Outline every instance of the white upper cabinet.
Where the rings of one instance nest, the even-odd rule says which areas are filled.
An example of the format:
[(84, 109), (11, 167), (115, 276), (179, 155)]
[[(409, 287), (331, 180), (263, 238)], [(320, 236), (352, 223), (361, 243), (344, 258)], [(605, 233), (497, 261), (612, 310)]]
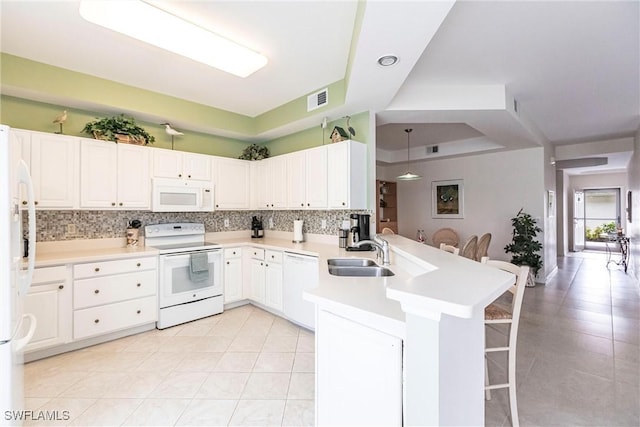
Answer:
[(208, 181), (212, 180), (211, 156), (201, 154), (189, 153), (164, 149), (153, 149), (153, 177), (176, 178), (190, 179)]
[[(78, 196), (79, 180), (78, 176), (79, 154), (79, 138), (75, 137), (37, 132), (31, 132), (30, 145), (30, 166), (35, 196), (36, 208), (71, 209), (78, 207)], [(26, 142), (26, 135), (22, 134), (23, 142)]]
[(323, 146), (315, 148), (297, 152), (286, 155), (287, 159), (287, 169), (288, 177), (287, 181), (288, 189), (288, 207), (292, 209), (318, 209), (327, 207), (327, 147)]
[(287, 156), (277, 156), (272, 158), (252, 162), (251, 167), (252, 174), (251, 178), (253, 194), (251, 199), (253, 209), (285, 209), (287, 205)]
[(250, 209), (250, 162), (243, 160), (228, 158), (217, 157), (213, 160), (215, 175), (215, 205), (216, 209)]
[(328, 145), (328, 155), (327, 159), (328, 169), (328, 207), (331, 209), (367, 209), (367, 148), (364, 144), (351, 140)]
[(149, 148), (138, 146), (86, 139), (82, 141), (81, 154), (81, 207), (86, 208), (149, 209), (150, 203), (150, 157)]
[(149, 209), (150, 205), (150, 155), (149, 148), (141, 146), (122, 144), (118, 144), (117, 153), (117, 191), (118, 207), (122, 207), (132, 209)]

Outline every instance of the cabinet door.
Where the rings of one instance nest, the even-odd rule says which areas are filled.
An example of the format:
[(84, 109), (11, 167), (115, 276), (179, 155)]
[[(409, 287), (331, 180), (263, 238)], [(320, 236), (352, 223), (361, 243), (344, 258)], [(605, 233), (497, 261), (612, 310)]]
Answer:
[(288, 200), (287, 204), (290, 209), (302, 209), (306, 207), (306, 171), (307, 157), (305, 151), (296, 152), (286, 155), (287, 161), (287, 191)]
[(34, 132), (31, 137), (31, 172), (35, 196), (36, 208), (77, 208), (78, 178), (79, 139), (72, 137)]
[[(66, 267), (49, 267), (51, 268), (36, 269), (34, 275), (34, 282), (24, 300), (24, 312), (33, 314), (37, 320), (37, 325), (33, 338), (25, 348), (26, 352), (45, 348), (69, 342), (71, 338), (71, 318), (72, 314), (71, 295), (71, 286), (67, 285), (66, 274)], [(40, 282), (36, 278), (42, 274), (55, 277)]]
[(162, 149), (152, 149), (153, 167), (153, 177), (178, 178), (182, 176), (182, 153), (170, 150)]
[[(10, 132), (10, 164), (9, 176), (15, 177), (17, 173), (15, 169), (19, 161), (23, 160), (30, 169), (30, 161), (31, 140), (31, 132), (11, 129)], [(19, 188), (19, 193), (15, 194), (12, 192), (16, 190), (12, 185), (11, 192), (12, 190), (11, 196), (16, 198), (22, 206), (27, 204), (25, 187), (21, 185)]]
[(318, 425), (402, 425), (402, 340), (371, 328), (335, 315), (321, 309), (318, 316), (318, 322), (316, 326), (317, 382), (316, 398), (318, 411), (316, 420)]
[(304, 181), (306, 188), (306, 204), (307, 208), (327, 208), (327, 146), (306, 150), (306, 176)]
[(138, 209), (149, 209), (150, 203), (150, 153), (148, 148), (138, 146), (123, 144), (118, 144), (117, 153), (117, 197), (118, 207), (129, 209), (133, 208)]
[(217, 209), (248, 209), (250, 205), (250, 163), (244, 160), (223, 158), (217, 158), (215, 161), (215, 167), (216, 177), (214, 190)]
[(111, 142), (87, 140), (83, 140), (81, 147), (81, 197), (80, 206), (84, 208), (109, 208), (117, 206), (117, 145)]
[(282, 265), (275, 263), (271, 263), (267, 262), (265, 265), (265, 305), (279, 311), (283, 311), (283, 272)]
[(225, 260), (224, 271), (224, 302), (228, 303), (240, 300), (242, 299), (242, 258), (233, 258)]
[(268, 191), (269, 188), (267, 180), (267, 171), (268, 163), (264, 160), (250, 162), (251, 170), (251, 199), (252, 209), (260, 209), (258, 210), (270, 209), (270, 195)]
[(268, 164), (268, 172), (267, 179), (269, 187), (270, 199), (270, 208), (283, 209), (287, 207), (287, 164), (285, 156), (279, 156), (265, 160)]
[(257, 302), (264, 304), (265, 300), (265, 270), (264, 261), (252, 259), (251, 262), (251, 267), (250, 271), (251, 275), (251, 299)]
[(345, 209), (349, 207), (349, 172), (348, 168), (349, 158), (349, 152), (347, 143), (346, 142), (332, 144), (327, 147), (327, 164), (331, 166), (327, 176), (328, 188), (328, 208), (343, 208)]
[(183, 166), (182, 177), (188, 179), (211, 181), (212, 179), (211, 157), (206, 155), (199, 154), (183, 153)]

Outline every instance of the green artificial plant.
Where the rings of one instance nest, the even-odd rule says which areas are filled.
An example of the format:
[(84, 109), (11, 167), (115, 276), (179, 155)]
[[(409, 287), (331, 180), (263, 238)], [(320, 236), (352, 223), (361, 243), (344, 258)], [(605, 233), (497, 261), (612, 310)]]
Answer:
[(270, 154), (268, 149), (266, 146), (262, 146), (254, 143), (244, 149), (238, 159), (247, 160), (260, 160), (268, 158)]
[(87, 123), (82, 131), (93, 136), (98, 139), (118, 142), (123, 139), (122, 136), (129, 137), (135, 141), (144, 144), (153, 143), (156, 139), (135, 123), (135, 119), (131, 117), (120, 114), (120, 115), (108, 118), (98, 119)]
[(504, 251), (512, 254), (511, 262), (517, 265), (526, 265), (530, 267), (534, 277), (543, 265), (542, 256), (538, 253), (542, 248), (542, 244), (535, 239), (537, 234), (543, 230), (536, 225), (536, 221), (530, 214), (526, 213), (522, 209), (511, 220), (513, 228), (513, 235), (512, 242), (505, 246)]

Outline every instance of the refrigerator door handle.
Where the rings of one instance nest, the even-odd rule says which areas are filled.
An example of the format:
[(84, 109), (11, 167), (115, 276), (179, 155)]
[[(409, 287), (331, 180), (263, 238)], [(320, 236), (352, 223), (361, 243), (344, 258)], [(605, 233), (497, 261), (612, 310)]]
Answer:
[(35, 267), (36, 218), (35, 213), (35, 200), (33, 186), (29, 170), (25, 162), (21, 160), (18, 165), (17, 175), (17, 179), (19, 183), (25, 184), (27, 191), (28, 221), (29, 245), (28, 252), (27, 267), (27, 271), (21, 271), (18, 277), (19, 285), (18, 290), (22, 296), (26, 295), (31, 284)]
[(23, 314), (21, 321), (21, 324), (18, 330), (20, 330), (25, 319), (29, 319), (29, 329), (26, 334), (22, 337), (18, 339), (12, 340), (13, 350), (16, 352), (21, 352), (28, 343), (30, 342), (34, 335), (37, 325), (37, 319), (32, 313)]

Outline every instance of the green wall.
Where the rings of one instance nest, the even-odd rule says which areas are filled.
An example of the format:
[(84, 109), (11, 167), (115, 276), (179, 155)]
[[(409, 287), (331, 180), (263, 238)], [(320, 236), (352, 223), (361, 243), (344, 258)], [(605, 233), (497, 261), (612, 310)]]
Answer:
[[(318, 114), (319, 110), (307, 112), (305, 95), (253, 118), (119, 83), (2, 53), (0, 57), (0, 70), (3, 86), (12, 88), (19, 93), (29, 93), (29, 99), (0, 94), (0, 122), (15, 128), (48, 132), (58, 132), (59, 126), (51, 122), (64, 111), (68, 110), (68, 118), (62, 130), (65, 134), (77, 136), (92, 137), (81, 132), (86, 123), (95, 119), (124, 113), (135, 118), (137, 123), (156, 138), (155, 147), (171, 149), (171, 139), (160, 124), (165, 120), (191, 124), (196, 128), (217, 128), (224, 132), (231, 132), (251, 136)], [(174, 149), (184, 151), (237, 158), (249, 142), (237, 139), (177, 128), (185, 134), (174, 138)], [(261, 143), (268, 146), (273, 156), (330, 143), (329, 136), (334, 126), (340, 126), (346, 130), (346, 119), (339, 119), (329, 123), (324, 133), (319, 125), (299, 132)], [(369, 114), (365, 112), (353, 115), (350, 124), (358, 132), (353, 139), (363, 142), (369, 141)], [(326, 111), (344, 104), (346, 89), (345, 79), (329, 84), (329, 102)], [(78, 108), (42, 102), (48, 99), (68, 99), (70, 104), (84, 107)], [(140, 121), (139, 116), (164, 118), (154, 122)]]
[[(68, 118), (63, 127), (64, 134), (91, 138), (91, 136), (81, 132), (86, 123), (104, 115), (100, 113), (44, 103), (8, 96), (0, 96), (0, 122), (11, 127), (52, 133), (59, 131), (59, 125), (52, 123), (53, 119), (60, 115), (65, 108), (68, 113)], [(249, 143), (245, 141), (189, 131), (184, 131), (184, 136), (174, 137), (174, 150), (237, 158), (243, 150)], [(164, 127), (157, 123), (152, 123), (136, 120), (139, 125), (156, 138), (153, 146), (159, 148), (171, 148), (171, 138), (164, 132)]]
[[(332, 130), (334, 126), (340, 126), (347, 132), (346, 119), (338, 119), (328, 123), (323, 136), (323, 130), (319, 124), (315, 127), (266, 142), (272, 156), (278, 155), (323, 145), (331, 142), (329, 138)], [(352, 139), (365, 143), (369, 142), (369, 112), (362, 112), (355, 115), (351, 116), (350, 125), (356, 131), (356, 135)]]

